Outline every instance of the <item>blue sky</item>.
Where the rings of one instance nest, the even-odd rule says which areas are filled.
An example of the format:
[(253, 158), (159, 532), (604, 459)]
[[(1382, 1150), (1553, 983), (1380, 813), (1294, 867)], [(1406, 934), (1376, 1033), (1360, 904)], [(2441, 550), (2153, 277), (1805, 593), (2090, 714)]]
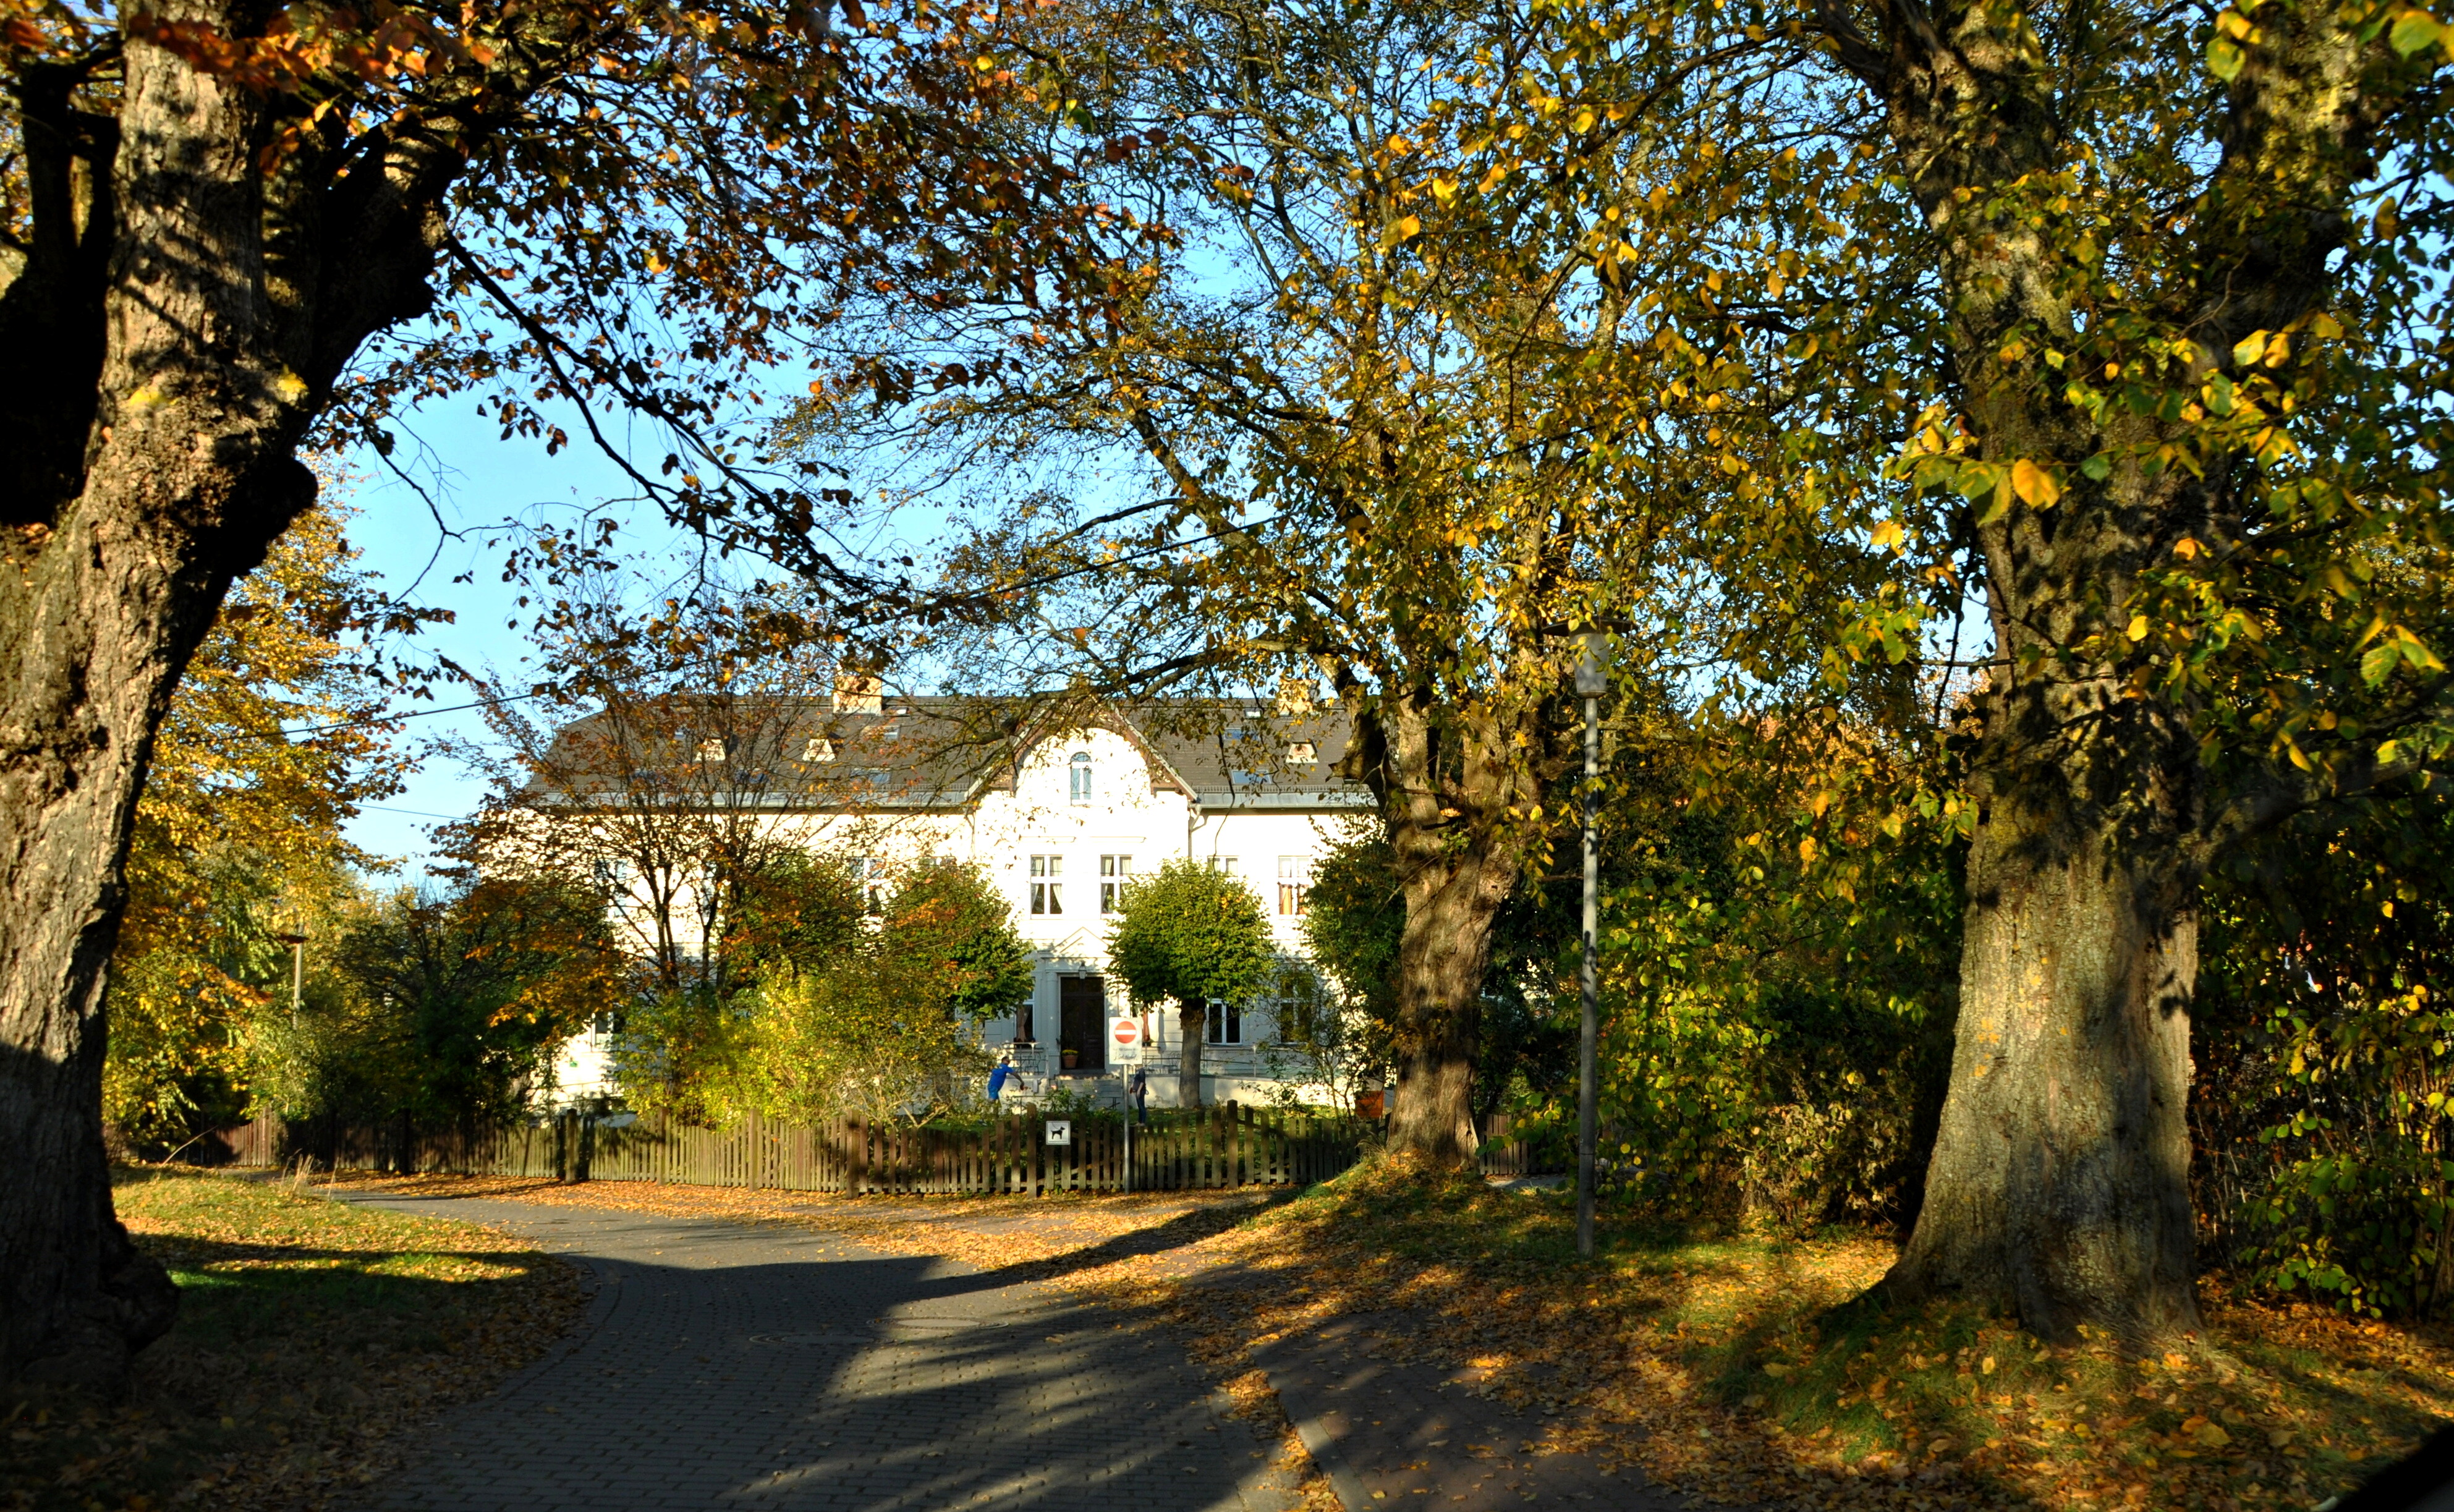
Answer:
[[(358, 481), (347, 496), (357, 513), (347, 532), (362, 553), (360, 563), (390, 592), (414, 605), (451, 610), (455, 621), (432, 626), (397, 649), (405, 655), (446, 655), (475, 670), (517, 668), (528, 643), (507, 621), (515, 615), (515, 589), (500, 581), (504, 550), (487, 545), (488, 525), (575, 514), (636, 492), (613, 463), (584, 442), (549, 457), (541, 441), (530, 438), (498, 439), (498, 426), (478, 417), (464, 397), (412, 417), (394, 457), (425, 486), (433, 505), (370, 454), (348, 455), (346, 465)], [(436, 736), (485, 737), (486, 728), (476, 710), (412, 718), (403, 725), (403, 739), (421, 754), (405, 791), (365, 810), (346, 828), (351, 838), (367, 851), (404, 861), (399, 880), (415, 883), (432, 848), (427, 832), (438, 819), (470, 813), (485, 785), (450, 757), (421, 748)], [(657, 554), (676, 544), (676, 534), (652, 515), (632, 518), (634, 543), (643, 554)], [(469, 698), (451, 684), (436, 685), (434, 703), (447, 706)], [(468, 534), (447, 538), (444, 526)]]

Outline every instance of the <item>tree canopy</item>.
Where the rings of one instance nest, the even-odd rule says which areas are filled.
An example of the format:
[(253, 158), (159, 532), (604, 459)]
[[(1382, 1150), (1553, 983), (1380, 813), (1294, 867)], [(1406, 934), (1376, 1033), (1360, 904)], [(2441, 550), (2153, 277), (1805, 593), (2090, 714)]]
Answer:
[(1178, 1005), (1181, 1097), (1185, 1106), (1200, 1104), (1200, 1062), (1210, 1003), (1247, 1001), (1268, 985), (1275, 962), (1268, 921), (1257, 895), (1238, 877), (1197, 858), (1171, 857), (1157, 872), (1136, 877), (1121, 888), (1107, 940), (1111, 970), (1126, 983), (1132, 1001), (1145, 1007), (1173, 1001)]
[(826, 960), (775, 962), (738, 1006), (723, 1068), (709, 1080), (708, 1100), (714, 1111), (816, 1119), (847, 1114), (921, 1121), (975, 1104), (973, 1076), (989, 1065), (978, 1029), (984, 1019), (1011, 1013), (1032, 996), (1033, 954), (1015, 929), (1007, 900), (977, 866), (939, 858), (907, 872), (885, 901), (876, 923)]
[(356, 896), (352, 872), (377, 864), (342, 834), (357, 804), (392, 794), (409, 760), (382, 725), (388, 689), (381, 655), (368, 641), (387, 610), (343, 534), (347, 513), (338, 503), (302, 517), (256, 572), (239, 582), (191, 662), (160, 733), (128, 861), (129, 910), (111, 963), (111, 1031), (106, 1073), (106, 1116), (132, 1146), (162, 1154), (243, 1113), (258, 1073), (251, 1030), (272, 997), (285, 1012), (292, 954), (278, 935), (312, 934), (320, 967), (345, 927)]

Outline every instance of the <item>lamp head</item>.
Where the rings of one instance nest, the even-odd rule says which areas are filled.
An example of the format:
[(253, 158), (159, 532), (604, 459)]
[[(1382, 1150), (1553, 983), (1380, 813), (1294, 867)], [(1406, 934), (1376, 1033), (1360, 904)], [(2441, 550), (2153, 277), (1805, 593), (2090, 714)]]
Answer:
[(1607, 692), (1607, 636), (1600, 631), (1588, 631), (1583, 637), (1583, 653), (1575, 674), (1575, 690), (1582, 697), (1599, 697)]

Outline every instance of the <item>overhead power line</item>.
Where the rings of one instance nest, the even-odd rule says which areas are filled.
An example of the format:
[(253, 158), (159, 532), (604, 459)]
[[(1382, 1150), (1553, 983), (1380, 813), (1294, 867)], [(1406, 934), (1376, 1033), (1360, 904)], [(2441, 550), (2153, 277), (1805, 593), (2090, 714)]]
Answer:
[(543, 694), (531, 694), (486, 699), (456, 705), (411, 710), (360, 720), (282, 731), (284, 737), (292, 738), (367, 728), (392, 723), (398, 720), (509, 704), (541, 697)]

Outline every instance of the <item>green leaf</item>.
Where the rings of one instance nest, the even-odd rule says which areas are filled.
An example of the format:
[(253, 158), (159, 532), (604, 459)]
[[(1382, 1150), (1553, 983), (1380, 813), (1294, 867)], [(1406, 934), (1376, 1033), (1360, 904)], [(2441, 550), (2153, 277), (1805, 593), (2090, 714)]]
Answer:
[(2242, 71), (2246, 60), (2246, 54), (2239, 45), (2229, 38), (2220, 34), (2211, 38), (2207, 47), (2207, 65), (2210, 72), (2223, 81), (2228, 83), (2234, 80)]
[(2394, 23), (2388, 34), (2390, 45), (2402, 55), (2407, 57), (2429, 47), (2443, 42), (2447, 32), (2447, 27), (2421, 10), (2411, 10), (2404, 12)]
[(2101, 482), (2108, 478), (2111, 469), (2109, 454), (2101, 453), (2084, 459), (2080, 465), (2081, 473), (2090, 479)]
[[(1996, 473), (1997, 482), (1989, 501), (1978, 519), (1979, 526), (1989, 525), (2002, 516), (2008, 510), (2014, 496), (2009, 476), (1999, 470), (1988, 470)], [(1963, 484), (1963, 494), (1967, 490)]]
[(2388, 639), (2365, 651), (2361, 659), (2361, 674), (2364, 681), (2372, 687), (2382, 684), (2392, 673), (2401, 656), (2401, 645), (2393, 639)]

